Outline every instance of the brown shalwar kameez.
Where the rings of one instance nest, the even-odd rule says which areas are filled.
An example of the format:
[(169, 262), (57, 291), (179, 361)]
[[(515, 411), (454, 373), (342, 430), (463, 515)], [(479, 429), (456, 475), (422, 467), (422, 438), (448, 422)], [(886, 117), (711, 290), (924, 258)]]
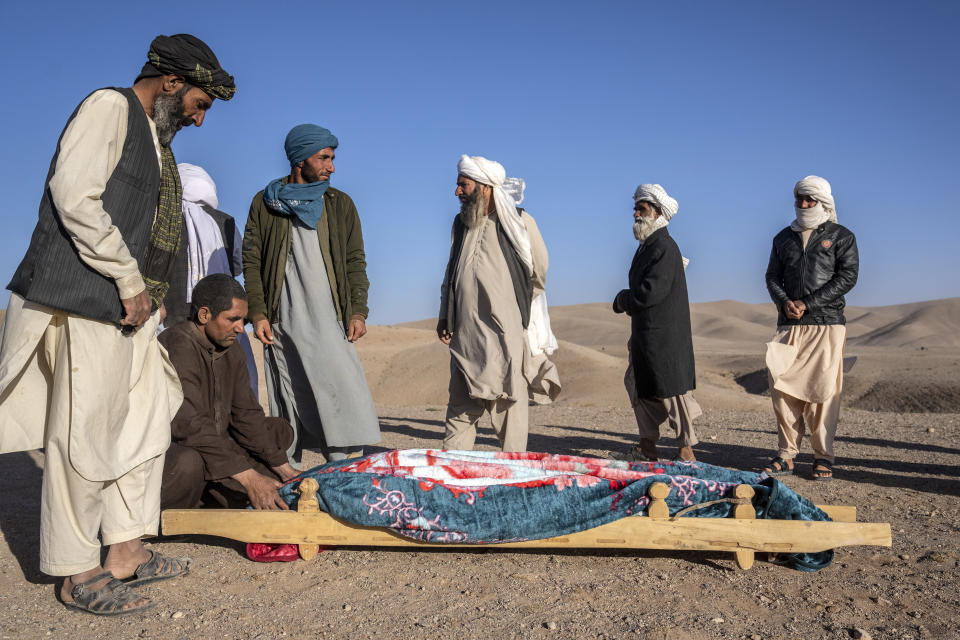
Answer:
[(206, 488), (214, 503), (223, 506), (237, 506), (237, 499), (246, 496), (241, 484), (230, 477), (251, 468), (268, 477), (278, 477), (269, 469), (287, 462), (286, 449), (293, 439), (293, 429), (285, 419), (266, 417), (251, 389), (242, 348), (236, 343), (223, 350), (217, 350), (193, 321), (185, 321), (164, 331), (159, 337), (180, 377), (184, 393), (184, 401), (171, 425), (173, 443), (167, 453), (162, 480), (161, 508), (192, 508), (198, 506)]

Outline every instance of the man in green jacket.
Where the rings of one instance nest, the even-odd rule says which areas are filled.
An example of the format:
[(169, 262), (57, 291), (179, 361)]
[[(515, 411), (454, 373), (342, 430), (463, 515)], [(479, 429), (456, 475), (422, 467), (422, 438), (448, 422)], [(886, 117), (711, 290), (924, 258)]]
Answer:
[(353, 343), (366, 333), (368, 282), (361, 227), (356, 207), (349, 195), (328, 186), (338, 141), (327, 129), (311, 124), (294, 126), (285, 140), (285, 150), (291, 165), (289, 176), (274, 180), (253, 198), (243, 240), (244, 277), (249, 299), (249, 316), (256, 336), (265, 346), (265, 365), (271, 413), (289, 419), (296, 434), (288, 452), (291, 462), (298, 466), (303, 448), (320, 448), (329, 461), (362, 454), (362, 447), (380, 442), (379, 420)]

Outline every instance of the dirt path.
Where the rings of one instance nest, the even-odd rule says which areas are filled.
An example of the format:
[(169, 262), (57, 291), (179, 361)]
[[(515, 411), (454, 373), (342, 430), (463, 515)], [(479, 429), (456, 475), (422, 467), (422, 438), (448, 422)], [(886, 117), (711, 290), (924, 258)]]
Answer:
[[(960, 499), (960, 415), (873, 413), (846, 409), (838, 438), (838, 478), (827, 484), (809, 480), (810, 454), (800, 454), (800, 476), (786, 478), (787, 484), (814, 502), (857, 505), (859, 520), (891, 522), (894, 548), (855, 547), (838, 550), (833, 566), (811, 575), (762, 562), (746, 573), (737, 569), (732, 557), (723, 554), (667, 552), (552, 553), (548, 552), (330, 550), (309, 563), (255, 564), (242, 557), (242, 545), (227, 540), (193, 538), (155, 543), (163, 552), (193, 556), (197, 568), (187, 577), (142, 589), (160, 604), (148, 614), (109, 619), (67, 611), (54, 599), (54, 580), (39, 573), (36, 547), (42, 455), (25, 453), (0, 456), (0, 475), (5, 489), (0, 504), (0, 637), (5, 638), (342, 638), (691, 638), (849, 638), (858, 627), (876, 638), (960, 638)], [(532, 409), (530, 450), (600, 455), (624, 451), (635, 438), (631, 414), (620, 408), (559, 406)], [(694, 450), (703, 462), (754, 469), (768, 458), (776, 439), (770, 412), (708, 410), (697, 426), (702, 443)], [(380, 407), (386, 448), (436, 445), (442, 432), (442, 407)], [(493, 437), (488, 429), (478, 446), (493, 447)]]

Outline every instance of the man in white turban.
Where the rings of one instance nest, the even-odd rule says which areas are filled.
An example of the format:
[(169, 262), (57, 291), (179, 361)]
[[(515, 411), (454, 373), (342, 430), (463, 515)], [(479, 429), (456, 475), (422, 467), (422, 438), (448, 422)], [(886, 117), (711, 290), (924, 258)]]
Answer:
[(630, 362), (624, 380), (636, 416), (641, 442), (629, 454), (636, 460), (658, 460), (657, 443), (662, 425), (669, 425), (675, 433), (679, 446), (676, 460), (695, 461), (693, 448), (698, 442), (691, 422), (703, 413), (691, 392), (695, 387), (695, 370), (688, 297), (684, 269), (687, 262), (667, 230), (668, 223), (678, 211), (678, 203), (658, 184), (641, 184), (634, 193), (634, 236), (640, 243), (629, 270), (629, 288), (619, 292), (613, 303), (613, 311), (631, 316)]
[(833, 443), (839, 416), (843, 352), (845, 338), (844, 295), (854, 287), (858, 277), (859, 259), (855, 235), (837, 222), (836, 209), (829, 182), (817, 176), (808, 176), (794, 186), (796, 220), (775, 236), (766, 275), (767, 288), (779, 311), (777, 334), (767, 346), (766, 361), (770, 376), (773, 407), (778, 420), (779, 451), (764, 470), (770, 475), (792, 474), (800, 440), (806, 427), (814, 451), (813, 478), (820, 481), (832, 478), (834, 458)]
[(556, 368), (548, 358), (558, 346), (550, 327), (544, 290), (548, 259), (547, 250), (534, 219), (518, 206), (505, 186), (522, 195), (522, 181), (507, 181), (502, 165), (478, 156), (463, 156), (458, 164), (457, 194), (462, 206), (453, 223), (451, 252), (442, 286), (437, 336), (451, 348), (450, 396), (446, 417), (445, 449), (473, 449), (477, 423), (486, 411), (490, 414), (493, 427), (504, 451), (525, 451), (528, 432), (528, 402), (549, 403), (561, 390)]

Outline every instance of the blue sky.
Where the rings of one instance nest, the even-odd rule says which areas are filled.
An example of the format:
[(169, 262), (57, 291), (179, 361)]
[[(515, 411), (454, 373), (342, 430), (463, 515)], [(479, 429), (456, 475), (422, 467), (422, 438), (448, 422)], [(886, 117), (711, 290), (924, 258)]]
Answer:
[(190, 32), (208, 42), (238, 83), (235, 100), (215, 104), (202, 128), (182, 130), (173, 145), (178, 160), (204, 166), (218, 184), (221, 208), (244, 223), (250, 200), (268, 181), (289, 171), (281, 145), (288, 129), (305, 121), (329, 127), (340, 138), (333, 184), (353, 196), (363, 220), (371, 284), (371, 323), (386, 324), (435, 316), (454, 213), (455, 163), (461, 153), (490, 157), (527, 182), (525, 207), (536, 217), (551, 253), (547, 292), (551, 305), (609, 301), (624, 284), (633, 250), (631, 193), (640, 182), (660, 182), (681, 204), (669, 229), (692, 262), (687, 272), (691, 300), (769, 301), (762, 281), (773, 235), (793, 218), (792, 185), (807, 173), (825, 176), (833, 185), (840, 221), (857, 234), (861, 255), (860, 282), (848, 300), (855, 305), (883, 305), (960, 295), (960, 222), (956, 194), (960, 155), (960, 2), (487, 2), (217, 3), (172, 6), (167, 17), (156, 16), (163, 3), (0, 3), (0, 57), (9, 62), (4, 99), (0, 103), (0, 164), (7, 211), (0, 241), (0, 278), (8, 282), (30, 239), (45, 175), (62, 126), (78, 102), (94, 88), (131, 84), (155, 35)]

